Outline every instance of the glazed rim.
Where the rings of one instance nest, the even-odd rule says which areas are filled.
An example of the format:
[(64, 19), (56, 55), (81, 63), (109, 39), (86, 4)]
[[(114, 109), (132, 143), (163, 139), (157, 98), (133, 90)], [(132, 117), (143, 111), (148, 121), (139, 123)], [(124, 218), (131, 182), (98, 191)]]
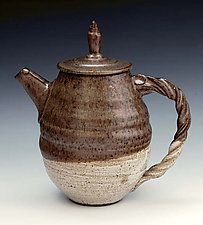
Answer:
[(100, 59), (102, 60), (90, 60), (86, 57), (82, 57), (80, 58), (76, 58), (72, 60), (67, 60), (63, 62), (58, 63), (57, 66), (61, 71), (68, 73), (75, 74), (94, 75), (101, 75), (118, 74), (130, 70), (132, 66), (132, 64), (127, 62), (113, 59), (105, 58)]

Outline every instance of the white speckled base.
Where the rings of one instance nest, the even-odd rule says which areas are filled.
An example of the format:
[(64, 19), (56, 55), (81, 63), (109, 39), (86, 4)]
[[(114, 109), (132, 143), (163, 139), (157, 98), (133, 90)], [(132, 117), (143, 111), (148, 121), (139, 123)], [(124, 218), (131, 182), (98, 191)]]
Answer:
[(44, 163), (48, 174), (50, 178), (55, 184), (58, 188), (62, 190), (70, 199), (74, 201), (82, 204), (95, 205), (101, 205), (113, 203), (118, 201), (122, 199), (126, 194), (130, 192), (135, 185), (139, 180), (144, 172), (146, 168), (149, 151), (149, 147), (132, 155), (106, 161), (97, 161), (85, 163), (81, 162), (80, 163), (74, 162), (60, 162), (48, 160), (44, 158)]

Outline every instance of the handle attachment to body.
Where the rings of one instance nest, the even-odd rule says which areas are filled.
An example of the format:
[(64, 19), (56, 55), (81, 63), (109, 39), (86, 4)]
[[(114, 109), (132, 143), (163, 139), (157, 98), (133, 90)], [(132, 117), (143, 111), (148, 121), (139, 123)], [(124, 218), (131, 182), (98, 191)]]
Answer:
[(158, 93), (169, 98), (170, 99), (175, 101), (175, 105), (178, 116), (177, 121), (177, 130), (174, 136), (174, 138), (169, 147), (168, 153), (162, 160), (160, 163), (154, 165), (145, 171), (143, 175), (133, 190), (134, 190), (144, 182), (153, 179), (158, 178), (164, 174), (171, 166), (173, 166), (176, 160), (182, 151), (182, 147), (187, 137), (187, 133), (191, 122), (191, 118), (189, 106), (185, 97), (181, 89), (180, 89), (175, 85), (169, 81), (162, 78), (156, 78), (149, 76), (147, 76), (140, 74), (133, 76), (134, 85), (136, 85), (136, 89), (140, 92), (141, 96), (154, 92)]

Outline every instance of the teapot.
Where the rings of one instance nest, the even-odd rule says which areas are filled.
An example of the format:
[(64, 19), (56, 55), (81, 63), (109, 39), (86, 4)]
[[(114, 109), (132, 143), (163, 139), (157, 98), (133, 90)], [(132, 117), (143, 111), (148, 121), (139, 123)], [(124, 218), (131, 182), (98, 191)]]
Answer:
[[(189, 106), (183, 92), (174, 84), (166, 79), (153, 77), (141, 74), (131, 75), (131, 63), (104, 57), (101, 53), (101, 34), (97, 25), (94, 20), (90, 26), (87, 37), (88, 37), (89, 52), (86, 56), (63, 61), (57, 64), (59, 71), (58, 77), (54, 81), (50, 82), (28, 68), (22, 69), (15, 77), (22, 85), (38, 109), (38, 121), (40, 125), (40, 135), (39, 144), (45, 167), (48, 175), (55, 185), (72, 201), (85, 205), (108, 205), (119, 201), (129, 193), (137, 188), (144, 182), (161, 176), (173, 165), (180, 154), (190, 126), (191, 119)], [(147, 169), (152, 131), (149, 121), (149, 114), (142, 97), (153, 92), (156, 92), (175, 102), (175, 107), (178, 115), (177, 124), (177, 130), (166, 155), (161, 162)]]

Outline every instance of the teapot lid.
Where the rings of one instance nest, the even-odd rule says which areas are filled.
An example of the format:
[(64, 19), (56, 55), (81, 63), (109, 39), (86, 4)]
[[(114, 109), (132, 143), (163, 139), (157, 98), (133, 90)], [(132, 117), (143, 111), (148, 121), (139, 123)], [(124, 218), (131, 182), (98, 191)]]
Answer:
[(131, 68), (132, 64), (127, 62), (113, 59), (110, 59), (102, 56), (100, 52), (101, 46), (101, 34), (95, 21), (92, 21), (88, 34), (89, 53), (87, 56), (83, 57), (75, 58), (71, 60), (66, 60), (58, 63), (57, 66), (61, 71), (73, 74), (94, 75), (105, 75), (118, 74), (127, 71)]

